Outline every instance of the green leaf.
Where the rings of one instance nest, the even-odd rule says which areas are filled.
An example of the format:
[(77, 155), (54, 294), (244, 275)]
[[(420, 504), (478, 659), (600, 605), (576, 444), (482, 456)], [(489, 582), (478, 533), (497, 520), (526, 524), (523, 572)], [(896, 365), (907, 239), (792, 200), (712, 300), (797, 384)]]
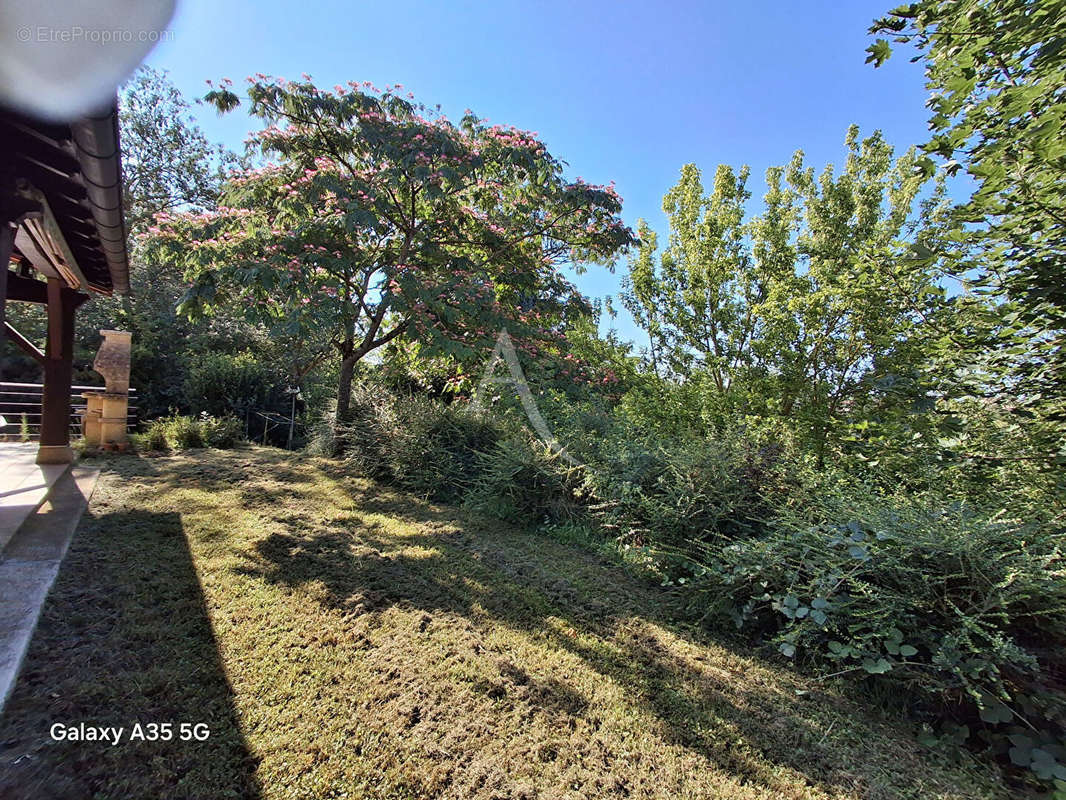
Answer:
[(864, 63), (873, 63), (875, 67), (879, 67), (889, 59), (892, 54), (892, 48), (888, 41), (884, 39), (878, 39), (865, 50), (869, 54)]
[(1061, 779), (1066, 779), (1066, 769), (1058, 763), (1054, 756), (1046, 750), (1041, 748), (1033, 748), (1030, 753), (1031, 759), (1030, 769), (1039, 777), (1044, 780), (1049, 780), (1053, 777)]
[(982, 720), (991, 724), (996, 724), (1009, 722), (1012, 718), (1011, 710), (1003, 702), (995, 702), (980, 708), (979, 715)]
[(847, 552), (854, 558), (860, 560), (865, 560), (869, 558), (869, 554), (866, 548), (860, 545), (850, 545)]
[(865, 671), (872, 674), (881, 674), (889, 672), (892, 668), (892, 664), (887, 659), (883, 658), (874, 659), (869, 657), (863, 660), (862, 666)]
[(1023, 734), (1011, 734), (1007, 738), (1015, 747), (1029, 751), (1034, 745), (1034, 741), (1030, 736)]
[(1031, 747), (1025, 747), (1013, 746), (1008, 751), (1009, 757), (1012, 763), (1020, 767), (1029, 767), (1032, 760), (1030, 755)]

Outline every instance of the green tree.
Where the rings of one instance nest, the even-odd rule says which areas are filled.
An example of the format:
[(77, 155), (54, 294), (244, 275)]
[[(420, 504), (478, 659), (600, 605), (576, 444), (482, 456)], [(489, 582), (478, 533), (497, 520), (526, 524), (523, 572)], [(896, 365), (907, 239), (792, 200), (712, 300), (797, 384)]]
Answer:
[[(328, 93), (307, 80), (292, 83), (260, 76), (248, 85), (249, 113), (266, 124), (252, 139), (262, 155), (276, 160), (232, 177), (223, 189), (218, 211), (167, 216), (151, 240), (160, 259), (184, 262), (190, 284), (181, 308), (194, 317), (237, 308), (249, 321), (297, 340), (319, 343), (315, 358), (325, 358), (331, 348), (340, 356), (337, 415), (347, 413), (355, 365), (369, 353), (400, 337), (418, 338), (426, 353), (470, 354), (475, 347), (489, 347), (503, 324), (535, 354), (538, 340), (555, 340), (566, 303), (579, 297), (557, 268), (564, 263), (608, 262), (634, 239), (619, 217), (622, 202), (613, 189), (564, 180), (562, 165), (533, 134), (497, 125), (489, 127), (468, 112), (458, 125), (402, 95), (398, 86), (381, 91), (354, 82)], [(242, 101), (225, 83), (206, 97), (224, 113)]]
[(237, 352), (253, 345), (257, 337), (254, 331), (232, 319), (219, 319), (209, 328), (195, 329), (174, 311), (186, 288), (180, 267), (163, 260), (148, 264), (140, 240), (157, 214), (179, 210), (200, 211), (215, 207), (226, 169), (237, 165), (237, 158), (220, 146), (211, 144), (190, 114), (190, 105), (164, 72), (143, 66), (122, 88), (118, 99), (124, 192), (124, 213), (130, 245), (131, 297), (96, 298), (79, 312), (78, 339), (90, 363), (95, 353), (101, 328), (120, 328), (133, 333), (132, 384), (138, 389), (142, 416), (163, 413), (171, 407), (188, 408), (182, 387), (188, 362), (195, 359), (195, 353), (223, 350)]
[[(787, 167), (769, 169), (763, 213), (749, 219), (745, 212), (747, 171), (718, 167), (713, 191), (706, 197), (696, 165), (684, 166), (680, 182), (663, 200), (671, 223), (670, 243), (655, 263), (655, 238), (641, 226), (642, 249), (631, 262), (625, 302), (648, 331), (654, 349), (680, 380), (706, 383), (705, 401), (718, 416), (737, 412), (782, 418), (806, 433), (821, 459), (831, 432), (842, 433), (843, 423), (861, 416), (864, 405), (898, 396), (898, 379), (921, 370), (928, 355), (922, 328), (945, 309), (933, 264), (914, 258), (911, 251), (934, 234), (943, 205), (942, 183), (920, 199), (927, 177), (916, 168), (919, 156), (913, 149), (897, 159), (879, 132), (860, 140), (855, 126), (847, 134), (848, 159), (838, 174), (830, 164), (817, 176), (798, 152)], [(897, 392), (885, 392), (886, 378)]]
[(766, 268), (765, 297), (756, 312), (764, 327), (759, 346), (779, 386), (780, 414), (795, 415), (810, 430), (820, 460), (829, 435), (841, 417), (857, 417), (861, 406), (881, 390), (883, 378), (910, 375), (921, 368), (926, 357), (924, 323), (939, 311), (943, 294), (930, 267), (914, 263), (909, 250), (935, 228), (944, 188), (935, 188), (930, 202), (917, 202), (926, 177), (914, 168), (918, 155), (913, 149), (897, 159), (879, 133), (860, 141), (854, 125), (847, 135), (848, 156), (838, 176), (828, 165), (818, 177), (796, 157), (784, 174), (798, 217), (798, 233), (786, 252), (795, 252), (795, 267), (781, 274), (776, 263)]
[(642, 246), (630, 270), (629, 292), (624, 299), (631, 311), (646, 324), (656, 357), (663, 357), (674, 374), (691, 374), (697, 367), (711, 378), (718, 393), (724, 393), (748, 354), (753, 329), (751, 311), (755, 301), (750, 258), (745, 241), (745, 213), (747, 168), (738, 173), (724, 164), (717, 169), (712, 195), (705, 197), (699, 169), (691, 163), (683, 168), (680, 182), (664, 198), (663, 207), (670, 219), (670, 242), (660, 258), (657, 280), (652, 266), (657, 240), (644, 225), (641, 229)]
[(237, 157), (220, 145), (210, 143), (190, 113), (190, 105), (164, 72), (143, 65), (122, 88), (119, 107), (125, 219), (129, 234), (135, 237), (149, 228), (157, 213), (181, 210), (196, 211), (214, 208), (227, 170), (239, 166)]
[[(1066, 114), (1066, 3), (1061, 0), (924, 0), (898, 7), (872, 25), (871, 33), (885, 33), (893, 42), (913, 44), (926, 70), (932, 137), (924, 149), (941, 159), (949, 174), (964, 169), (978, 185), (974, 195), (955, 210), (956, 231), (948, 250), (957, 263), (956, 274), (993, 296), (996, 306), (983, 329), (977, 329), (968, 349), (969, 359), (981, 358), (989, 384), (971, 386), (976, 394), (996, 398), (1001, 408), (1011, 408), (1012, 424), (1024, 424), (1046, 441), (1045, 451), (1066, 460), (1066, 196), (1066, 142), (1062, 135)], [(880, 66), (892, 54), (892, 43), (880, 38), (869, 49), (869, 61)], [(936, 167), (929, 156), (920, 165), (928, 172)]]

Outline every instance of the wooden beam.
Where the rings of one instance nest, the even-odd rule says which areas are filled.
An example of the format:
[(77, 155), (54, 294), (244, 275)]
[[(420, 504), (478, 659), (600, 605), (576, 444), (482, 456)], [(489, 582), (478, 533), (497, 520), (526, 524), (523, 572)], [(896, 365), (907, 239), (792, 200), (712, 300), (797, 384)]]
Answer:
[(72, 312), (85, 302), (91, 299), (91, 295), (74, 290), (63, 288), (64, 303), (69, 305)]
[[(47, 266), (56, 271), (70, 287), (88, 290), (88, 283), (70, 248), (62, 229), (54, 215), (43, 192), (29, 184), (25, 184), (18, 191), (21, 198), (36, 205), (42, 211), (39, 219), (26, 220), (22, 225), (32, 237), (46, 260)], [(38, 270), (48, 274), (49, 270), (44, 263), (39, 261), (34, 264)], [(26, 252), (27, 256), (34, 262), (34, 253)]]
[(6, 215), (0, 214), (0, 264), (3, 268), (0, 278), (0, 326), (6, 325), (6, 304), (8, 293), (8, 284), (9, 266), (13, 249), (14, 231), (10, 221), (6, 219)]
[(26, 278), (16, 274), (8, 274), (7, 279), (7, 298), (11, 300), (44, 304), (48, 302), (47, 283), (31, 278)]
[(65, 343), (63, 333), (64, 314), (62, 292), (63, 284), (60, 278), (50, 277), (46, 282), (47, 302), (47, 341), (46, 348), (47, 358), (53, 360), (60, 360), (64, 359)]
[(46, 357), (44, 353), (18, 331), (11, 324), (5, 320), (3, 324), (4, 331), (7, 337), (32, 357), (39, 363), (43, 364)]

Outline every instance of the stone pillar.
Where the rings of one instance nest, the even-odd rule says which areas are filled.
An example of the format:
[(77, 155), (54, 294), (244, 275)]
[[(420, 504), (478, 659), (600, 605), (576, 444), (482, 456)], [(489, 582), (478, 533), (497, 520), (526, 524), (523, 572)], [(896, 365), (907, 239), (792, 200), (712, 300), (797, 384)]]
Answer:
[(103, 408), (103, 394), (96, 392), (86, 392), (81, 395), (86, 401), (86, 408), (82, 420), (82, 430), (85, 443), (89, 445), (101, 445), (101, 420)]
[(122, 331), (108, 330), (101, 330), (100, 333), (104, 338), (93, 365), (93, 369), (105, 378), (105, 393), (128, 395), (131, 351), (131, 333)]
[(84, 394), (87, 401), (86, 415), (83, 422), (83, 430), (87, 444), (98, 444), (106, 448), (125, 449), (128, 443), (127, 432), (128, 400), (131, 342), (131, 332), (100, 330), (104, 339), (93, 365), (93, 369), (105, 378), (105, 391)]
[(116, 447), (124, 450), (128, 442), (127, 432), (128, 394), (115, 394), (105, 393), (102, 398), (102, 411), (100, 421), (100, 429), (101, 443), (105, 448)]

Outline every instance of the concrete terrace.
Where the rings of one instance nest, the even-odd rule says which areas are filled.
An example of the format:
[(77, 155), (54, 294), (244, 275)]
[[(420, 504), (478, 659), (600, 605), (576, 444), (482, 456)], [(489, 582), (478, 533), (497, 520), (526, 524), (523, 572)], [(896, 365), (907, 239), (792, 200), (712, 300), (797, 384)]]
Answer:
[(0, 712), (10, 692), (32, 636), (44, 601), (54, 581), (73, 534), (95, 486), (99, 471), (65, 464), (36, 465), (37, 443), (0, 443)]
[(24, 521), (41, 506), (52, 486), (69, 468), (69, 464), (52, 464), (40, 465), (35, 463), (38, 447), (36, 442), (0, 443), (0, 554)]

